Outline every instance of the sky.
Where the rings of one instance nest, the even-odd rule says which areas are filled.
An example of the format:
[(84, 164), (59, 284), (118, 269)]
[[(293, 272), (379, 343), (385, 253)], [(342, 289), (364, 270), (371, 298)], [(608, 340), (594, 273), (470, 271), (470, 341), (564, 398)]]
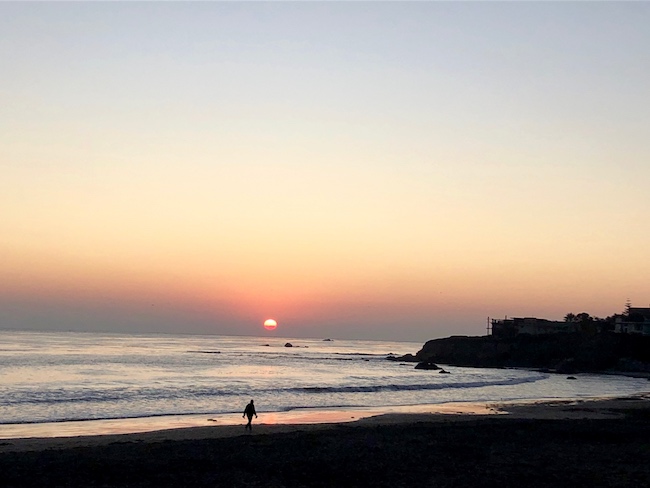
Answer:
[[(0, 3), (0, 10), (0, 328), (11, 329), (257, 335), (419, 341), (450, 335), (483, 335), (488, 317), (531, 316), (560, 320), (569, 312), (606, 316), (621, 312), (628, 298), (634, 307), (650, 304), (650, 28), (650, 2), (402, 2)], [(261, 327), (265, 319), (276, 318), (279, 327), (271, 334)]]

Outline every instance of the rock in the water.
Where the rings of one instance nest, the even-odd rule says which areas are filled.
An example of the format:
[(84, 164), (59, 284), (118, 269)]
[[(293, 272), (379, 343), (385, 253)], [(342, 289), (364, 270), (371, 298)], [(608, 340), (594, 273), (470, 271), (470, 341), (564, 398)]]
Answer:
[(293, 345), (291, 343), (287, 342), (286, 344), (285, 342), (285, 347), (293, 347)]
[(569, 376), (565, 379), (570, 380), (576, 380), (577, 378), (573, 376)]
[(415, 369), (432, 370), (437, 370), (442, 369), (434, 363), (430, 362), (419, 362), (415, 367)]
[(439, 374), (450, 374), (450, 372), (443, 369), (442, 368), (439, 372)]
[(402, 356), (396, 356), (392, 354), (389, 354), (386, 358), (386, 359), (394, 361), (409, 362), (418, 362), (418, 361), (414, 355), (409, 353)]

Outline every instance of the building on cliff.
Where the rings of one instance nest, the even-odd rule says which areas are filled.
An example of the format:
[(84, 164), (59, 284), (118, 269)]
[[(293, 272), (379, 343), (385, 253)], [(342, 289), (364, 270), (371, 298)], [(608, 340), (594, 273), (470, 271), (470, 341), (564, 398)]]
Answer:
[(574, 322), (556, 321), (531, 317), (515, 318), (491, 319), (491, 331), (493, 336), (501, 338), (515, 337), (520, 334), (541, 335), (570, 332), (580, 332), (580, 324)]
[(620, 333), (624, 333), (646, 335), (650, 335), (650, 308), (632, 307), (628, 307), (625, 314), (617, 316), (615, 322), (615, 332)]

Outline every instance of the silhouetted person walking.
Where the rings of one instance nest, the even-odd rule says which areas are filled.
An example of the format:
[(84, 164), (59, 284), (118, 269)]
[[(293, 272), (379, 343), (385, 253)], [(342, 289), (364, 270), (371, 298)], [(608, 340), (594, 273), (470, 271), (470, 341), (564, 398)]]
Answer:
[(257, 419), (257, 416), (253, 400), (250, 401), (250, 402), (245, 408), (244, 412), (243, 417), (248, 417), (248, 422), (245, 427), (245, 429), (248, 429), (252, 431), (252, 418), (254, 414)]

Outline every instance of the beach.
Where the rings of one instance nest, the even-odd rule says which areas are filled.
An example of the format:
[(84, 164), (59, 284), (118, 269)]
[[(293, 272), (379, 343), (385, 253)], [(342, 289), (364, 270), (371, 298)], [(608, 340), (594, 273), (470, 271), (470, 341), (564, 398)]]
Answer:
[[(172, 429), (133, 434), (75, 437), (8, 439), (0, 441), (0, 485), (20, 487), (39, 486), (262, 486), (266, 487), (335, 486), (540, 486), (650, 486), (650, 399), (646, 394), (621, 398), (479, 404), (456, 413), (389, 413), (348, 422), (312, 424), (265, 424), (262, 415), (250, 435), (239, 425)], [(477, 408), (485, 409), (485, 415), (477, 415)]]

